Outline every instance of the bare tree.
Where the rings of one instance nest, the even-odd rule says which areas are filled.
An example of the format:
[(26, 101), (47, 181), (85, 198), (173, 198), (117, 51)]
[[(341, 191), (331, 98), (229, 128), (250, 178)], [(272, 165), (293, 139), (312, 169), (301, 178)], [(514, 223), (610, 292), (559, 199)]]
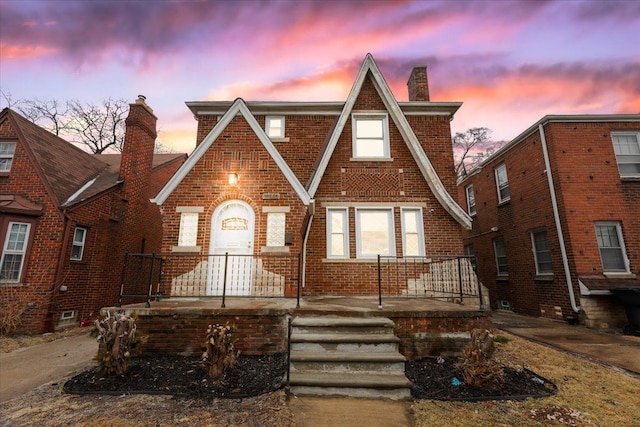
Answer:
[(469, 171), (504, 145), (507, 141), (494, 141), (490, 139), (491, 130), (485, 127), (475, 127), (462, 132), (456, 133), (452, 139), (454, 154), (454, 161), (456, 174), (460, 177), (466, 176)]
[(83, 146), (93, 153), (100, 154), (108, 150), (121, 151), (124, 140), (125, 122), (129, 108), (128, 103), (122, 99), (106, 98), (99, 103), (83, 102), (76, 99), (61, 101), (55, 99), (45, 100), (38, 99), (28, 100), (23, 99), (13, 100), (10, 93), (2, 92), (0, 101), (16, 111), (32, 122), (73, 143)]

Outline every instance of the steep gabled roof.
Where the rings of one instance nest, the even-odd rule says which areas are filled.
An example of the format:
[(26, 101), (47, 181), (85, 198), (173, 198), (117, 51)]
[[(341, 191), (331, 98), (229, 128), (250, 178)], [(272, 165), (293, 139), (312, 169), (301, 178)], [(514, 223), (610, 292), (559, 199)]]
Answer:
[(225, 129), (238, 114), (242, 115), (286, 178), (300, 199), (305, 205), (309, 205), (311, 199), (303, 186), (287, 164), (257, 121), (248, 108), (243, 99), (237, 98), (214, 127), (162, 189), (155, 198), (151, 200), (155, 204), (162, 205), (212, 145)]
[(322, 154), (316, 170), (310, 181), (308, 192), (309, 196), (313, 198), (320, 184), (336, 145), (349, 118), (354, 105), (368, 74), (372, 76), (372, 81), (385, 106), (407, 145), (422, 174), (434, 195), (443, 207), (463, 226), (467, 229), (471, 229), (471, 218), (457, 203), (446, 190), (413, 131), (376, 64), (371, 54), (367, 54), (345, 104), (325, 150)]
[(108, 168), (107, 164), (97, 159), (66, 141), (26, 119), (17, 113), (9, 109), (5, 109), (0, 116), (0, 120), (7, 116), (24, 147), (32, 161), (45, 185), (50, 189), (50, 195), (58, 206), (62, 205), (68, 198), (89, 181), (97, 177), (100, 173)]

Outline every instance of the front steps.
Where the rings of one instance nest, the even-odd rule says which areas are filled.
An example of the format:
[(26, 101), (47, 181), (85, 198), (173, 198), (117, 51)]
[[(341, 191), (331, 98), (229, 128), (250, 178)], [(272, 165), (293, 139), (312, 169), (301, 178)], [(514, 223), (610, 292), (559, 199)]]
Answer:
[(390, 319), (377, 317), (371, 318), (325, 317), (296, 317), (292, 322), (290, 371), (290, 386), (293, 393), (299, 395), (341, 395), (345, 396), (399, 399), (410, 398), (411, 383), (404, 375), (405, 358), (398, 350), (399, 339), (393, 333), (394, 324)]

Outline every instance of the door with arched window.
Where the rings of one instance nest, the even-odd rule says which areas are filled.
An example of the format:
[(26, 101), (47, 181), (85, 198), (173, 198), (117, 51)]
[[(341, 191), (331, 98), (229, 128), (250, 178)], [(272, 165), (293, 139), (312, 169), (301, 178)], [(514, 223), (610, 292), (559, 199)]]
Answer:
[(252, 256), (253, 252), (254, 223), (255, 217), (253, 210), (247, 203), (239, 200), (231, 200), (220, 205), (213, 213), (211, 227), (210, 256), (207, 280), (207, 295), (222, 295), (225, 282), (225, 266), (226, 268), (226, 295), (251, 295), (251, 280), (253, 260)]

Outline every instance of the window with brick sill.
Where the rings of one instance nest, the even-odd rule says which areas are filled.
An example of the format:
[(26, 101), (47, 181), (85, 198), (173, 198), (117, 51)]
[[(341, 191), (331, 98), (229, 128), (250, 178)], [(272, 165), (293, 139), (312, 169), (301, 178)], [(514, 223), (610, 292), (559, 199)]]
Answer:
[(640, 178), (640, 132), (613, 132), (611, 136), (613, 143), (616, 159), (620, 175), (623, 178)]
[(16, 142), (0, 142), (0, 175), (6, 175), (10, 172), (15, 152)]
[(30, 233), (32, 228), (30, 223), (11, 221), (6, 225), (4, 242), (0, 259), (0, 283), (19, 283), (24, 279), (25, 273), (25, 266), (28, 253)]

